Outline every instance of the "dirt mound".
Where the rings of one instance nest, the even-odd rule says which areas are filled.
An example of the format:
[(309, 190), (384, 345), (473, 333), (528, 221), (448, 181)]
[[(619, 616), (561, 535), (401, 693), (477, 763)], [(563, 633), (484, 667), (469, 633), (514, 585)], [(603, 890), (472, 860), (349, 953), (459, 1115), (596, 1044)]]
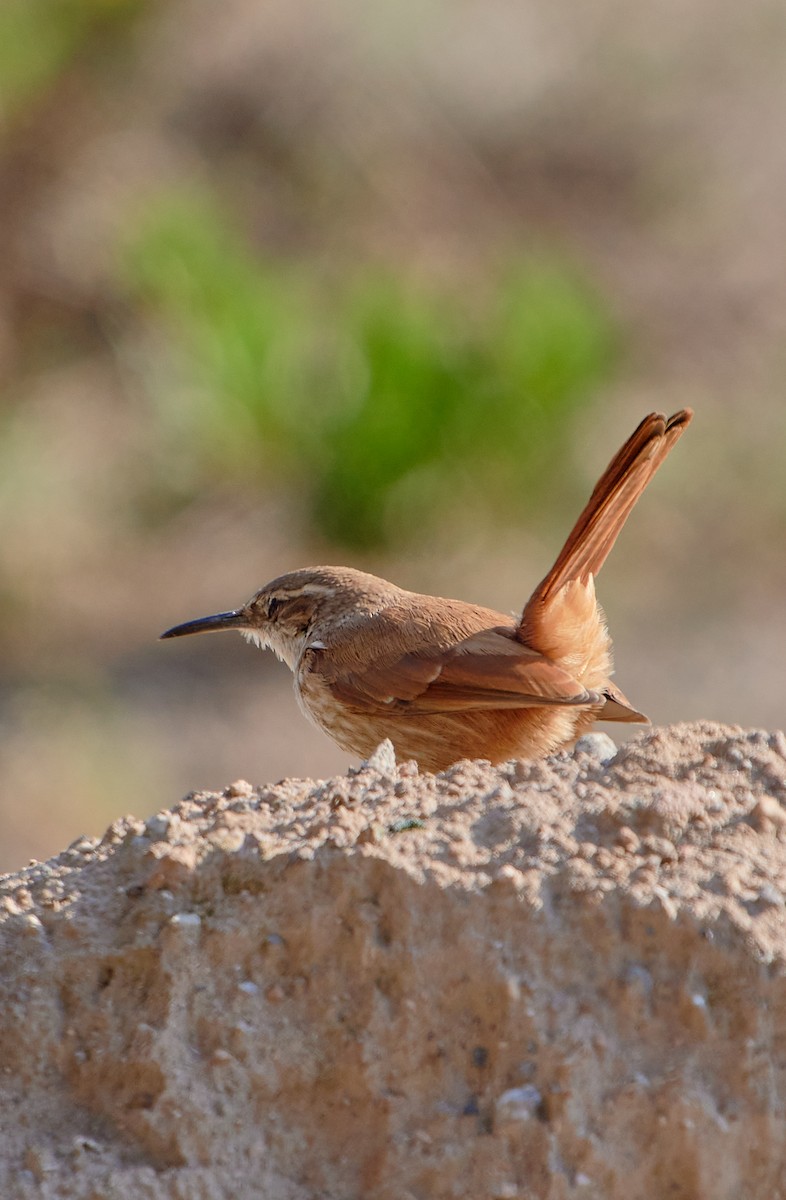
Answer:
[(537, 764), (460, 764), (440, 776), (422, 776), (382, 748), (360, 771), (327, 781), (293, 780), (257, 789), (241, 781), (219, 794), (195, 794), (147, 821), (118, 820), (100, 842), (81, 839), (57, 858), (0, 881), (4, 971), (0, 1015), (0, 1193), (5, 1197), (141, 1200), (438, 1200), (443, 1197), (719, 1200), (769, 1200), (786, 1195), (786, 981), (786, 737), (700, 724), (650, 732), (615, 755), (603, 734), (583, 739), (576, 750)]

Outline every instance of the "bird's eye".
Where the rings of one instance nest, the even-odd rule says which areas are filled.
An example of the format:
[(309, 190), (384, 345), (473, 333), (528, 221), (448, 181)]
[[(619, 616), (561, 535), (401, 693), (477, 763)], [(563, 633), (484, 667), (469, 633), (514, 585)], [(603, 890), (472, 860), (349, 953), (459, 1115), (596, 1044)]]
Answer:
[(284, 602), (281, 598), (272, 597), (268, 603), (268, 611), (267, 613), (268, 619), (273, 619), (278, 610), (283, 606)]

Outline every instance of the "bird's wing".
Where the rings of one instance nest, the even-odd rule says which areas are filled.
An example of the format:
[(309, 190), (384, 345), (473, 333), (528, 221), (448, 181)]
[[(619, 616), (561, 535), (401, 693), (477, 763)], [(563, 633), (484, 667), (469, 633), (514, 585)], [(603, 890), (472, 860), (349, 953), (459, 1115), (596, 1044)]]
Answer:
[(318, 674), (335, 698), (357, 710), (378, 712), (393, 711), (422, 714), (479, 709), (602, 705), (605, 699), (600, 693), (588, 691), (565, 671), (547, 658), (514, 640), (508, 632), (500, 629), (487, 629), (474, 634), (438, 653), (422, 651), (403, 653), (394, 658), (379, 658), (369, 665), (339, 670), (317, 651), (309, 665), (309, 674)]
[(604, 685), (604, 707), (596, 719), (602, 721), (640, 723), (650, 723), (649, 718), (635, 709), (627, 698), (616, 685), (608, 682)]

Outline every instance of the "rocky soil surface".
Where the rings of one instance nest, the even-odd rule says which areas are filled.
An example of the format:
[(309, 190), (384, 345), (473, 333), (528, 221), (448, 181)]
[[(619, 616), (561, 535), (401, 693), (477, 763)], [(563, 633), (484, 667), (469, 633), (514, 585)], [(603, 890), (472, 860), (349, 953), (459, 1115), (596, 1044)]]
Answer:
[(260, 788), (237, 782), (220, 794), (197, 793), (147, 821), (119, 819), (100, 841), (81, 839), (58, 857), (0, 880), (3, 967), (0, 1025), (0, 1195), (11, 1200), (439, 1200), (450, 1197), (520, 1200), (776, 1200), (786, 1194), (786, 737), (697, 723), (649, 732), (617, 753), (602, 734), (583, 739), (575, 750), (540, 763), (460, 764), (436, 778), (394, 761), (384, 746), (361, 770), (328, 781), (292, 780)]

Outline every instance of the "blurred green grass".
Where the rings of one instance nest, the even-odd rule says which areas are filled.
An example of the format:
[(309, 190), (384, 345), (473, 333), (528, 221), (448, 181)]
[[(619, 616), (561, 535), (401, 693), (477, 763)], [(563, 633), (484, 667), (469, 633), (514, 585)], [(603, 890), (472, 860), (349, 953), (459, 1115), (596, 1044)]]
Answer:
[(516, 517), (570, 436), (573, 416), (614, 369), (616, 342), (612, 321), (600, 298), (572, 266), (556, 255), (507, 262), (471, 293), (372, 264), (352, 267), (327, 279), (316, 266), (257, 255), (214, 204), (202, 197), (182, 195), (153, 202), (124, 243), (119, 272), (132, 304), (147, 314), (151, 328), (164, 329), (179, 358), (176, 369), (148, 372), (148, 388), (156, 420), (172, 452), (158, 481), (159, 502), (177, 504), (219, 477), (256, 485), (273, 477), (304, 497), (306, 517), (315, 532), (338, 546), (358, 551), (393, 547), (419, 535), (458, 499)]

